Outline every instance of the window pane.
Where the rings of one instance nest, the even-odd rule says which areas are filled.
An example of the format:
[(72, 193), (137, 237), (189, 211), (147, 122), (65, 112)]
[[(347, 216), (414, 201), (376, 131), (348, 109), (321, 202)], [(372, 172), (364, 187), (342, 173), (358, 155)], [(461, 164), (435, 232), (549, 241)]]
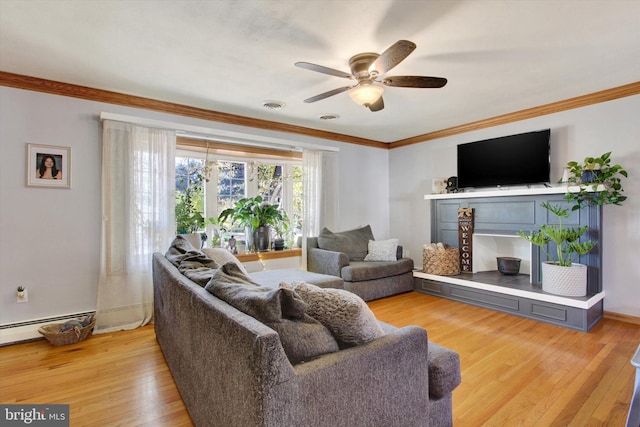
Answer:
[(176, 229), (178, 233), (189, 233), (204, 230), (204, 178), (203, 174), (204, 162), (202, 159), (189, 158), (185, 157), (176, 157)]
[(302, 234), (303, 209), (304, 205), (303, 182), (303, 170), (302, 166), (293, 166), (292, 186), (293, 202), (293, 211), (291, 217), (291, 230), (296, 234)]
[(264, 200), (271, 204), (275, 204), (282, 208), (282, 201), (283, 193), (282, 189), (283, 181), (283, 165), (263, 165), (258, 165), (258, 194), (261, 195)]
[(218, 212), (222, 212), (223, 210), (233, 206), (236, 201), (246, 197), (246, 183), (245, 176), (246, 164), (241, 162), (222, 161), (218, 161), (218, 185), (217, 204)]

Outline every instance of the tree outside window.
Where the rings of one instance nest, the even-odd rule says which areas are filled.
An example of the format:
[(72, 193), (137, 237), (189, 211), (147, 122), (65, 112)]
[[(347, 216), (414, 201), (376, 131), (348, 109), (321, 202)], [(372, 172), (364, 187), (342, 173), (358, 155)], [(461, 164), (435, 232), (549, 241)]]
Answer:
[(204, 185), (205, 178), (203, 173), (204, 165), (204, 160), (184, 157), (176, 157), (176, 205), (175, 209), (176, 219), (176, 229), (178, 234), (187, 233), (194, 233), (203, 230), (205, 225), (204, 194)]

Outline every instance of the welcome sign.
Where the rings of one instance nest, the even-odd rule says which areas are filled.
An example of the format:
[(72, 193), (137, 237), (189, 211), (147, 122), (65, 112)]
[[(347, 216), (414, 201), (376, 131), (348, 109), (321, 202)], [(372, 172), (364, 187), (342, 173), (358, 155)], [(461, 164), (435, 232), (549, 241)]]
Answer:
[(472, 273), (472, 240), (474, 216), (473, 208), (458, 208), (458, 235), (460, 255), (461, 273)]

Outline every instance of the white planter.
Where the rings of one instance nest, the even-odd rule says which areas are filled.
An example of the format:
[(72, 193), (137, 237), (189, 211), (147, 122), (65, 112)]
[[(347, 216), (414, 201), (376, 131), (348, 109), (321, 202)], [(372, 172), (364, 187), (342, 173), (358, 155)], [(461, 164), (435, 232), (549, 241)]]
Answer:
[(574, 263), (569, 267), (556, 265), (552, 262), (542, 262), (542, 287), (543, 291), (553, 294), (565, 296), (579, 297), (586, 296), (587, 290), (587, 266), (582, 264)]

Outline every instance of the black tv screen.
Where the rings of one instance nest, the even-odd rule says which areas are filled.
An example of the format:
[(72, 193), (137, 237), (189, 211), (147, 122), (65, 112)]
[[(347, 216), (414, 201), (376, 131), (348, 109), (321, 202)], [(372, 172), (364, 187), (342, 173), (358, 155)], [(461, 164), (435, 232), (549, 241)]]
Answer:
[(550, 175), (550, 129), (537, 131), (457, 145), (457, 183), (459, 189), (468, 188), (510, 186), (548, 183)]

